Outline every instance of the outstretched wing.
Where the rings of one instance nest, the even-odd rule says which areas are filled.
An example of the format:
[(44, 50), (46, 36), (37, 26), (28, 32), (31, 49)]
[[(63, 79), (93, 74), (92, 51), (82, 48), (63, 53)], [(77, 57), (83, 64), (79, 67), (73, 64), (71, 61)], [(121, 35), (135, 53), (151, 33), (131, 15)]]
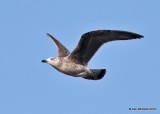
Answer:
[(134, 33), (125, 31), (113, 30), (96, 30), (98, 31), (93, 31), (83, 34), (78, 44), (71, 54), (69, 56), (70, 59), (75, 62), (80, 64), (87, 65), (87, 64), (92, 57), (101, 46), (105, 43), (110, 41), (119, 40), (127, 40), (141, 38), (144, 36)]
[(48, 37), (54, 42), (58, 50), (59, 57), (64, 57), (70, 54), (69, 50), (64, 46), (56, 39), (51, 35), (48, 33), (47, 32)]

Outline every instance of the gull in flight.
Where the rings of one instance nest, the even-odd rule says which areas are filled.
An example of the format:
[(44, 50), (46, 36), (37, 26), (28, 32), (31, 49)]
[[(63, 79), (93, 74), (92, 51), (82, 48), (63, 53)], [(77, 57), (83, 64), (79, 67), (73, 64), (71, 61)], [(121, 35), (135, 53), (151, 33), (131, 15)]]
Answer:
[(58, 50), (58, 57), (51, 57), (42, 61), (43, 63), (47, 63), (59, 71), (65, 74), (76, 77), (81, 77), (85, 79), (94, 80), (98, 80), (103, 78), (106, 72), (106, 69), (91, 69), (87, 67), (87, 64), (99, 48), (104, 44), (111, 41), (120, 40), (125, 40), (138, 39), (143, 38), (143, 36), (139, 34), (131, 32), (118, 30), (98, 30), (94, 31), (88, 32), (82, 35), (80, 40), (78, 44), (74, 50), (70, 53), (68, 49), (64, 46), (56, 39), (54, 37), (47, 33), (48, 37), (54, 42)]

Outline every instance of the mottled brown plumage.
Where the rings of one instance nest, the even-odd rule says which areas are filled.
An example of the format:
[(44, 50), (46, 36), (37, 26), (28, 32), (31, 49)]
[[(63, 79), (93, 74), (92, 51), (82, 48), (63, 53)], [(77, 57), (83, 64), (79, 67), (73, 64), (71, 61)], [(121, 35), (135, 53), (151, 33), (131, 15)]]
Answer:
[(125, 31), (115, 30), (96, 30), (98, 31), (93, 31), (83, 34), (78, 44), (74, 50), (70, 53), (66, 47), (64, 46), (57, 40), (52, 36), (49, 34), (47, 34), (52, 41), (56, 44), (58, 51), (59, 56), (54, 58), (52, 57), (45, 60), (42, 60), (42, 62), (46, 62), (61, 72), (66, 73), (64, 74), (71, 75), (77, 77), (82, 77), (86, 79), (97, 80), (101, 79), (105, 74), (106, 70), (104, 69), (91, 69), (87, 68), (87, 64), (96, 52), (103, 44), (111, 41), (120, 40), (124, 40), (139, 39), (143, 37), (143, 36), (136, 33), (129, 32)]

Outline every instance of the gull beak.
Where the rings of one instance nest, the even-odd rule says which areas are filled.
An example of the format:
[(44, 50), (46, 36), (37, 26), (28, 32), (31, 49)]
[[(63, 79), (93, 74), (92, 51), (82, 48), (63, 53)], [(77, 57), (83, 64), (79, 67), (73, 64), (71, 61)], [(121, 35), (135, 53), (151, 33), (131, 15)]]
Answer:
[(47, 60), (43, 60), (40, 62), (47, 63)]

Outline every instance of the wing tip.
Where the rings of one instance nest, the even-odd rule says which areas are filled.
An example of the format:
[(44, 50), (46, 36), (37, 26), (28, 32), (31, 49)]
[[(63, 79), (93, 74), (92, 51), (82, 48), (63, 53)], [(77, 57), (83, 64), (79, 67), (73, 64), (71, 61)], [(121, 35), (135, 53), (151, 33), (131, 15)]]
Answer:
[(144, 38), (144, 36), (139, 34), (138, 34), (137, 38), (142, 39), (140, 38)]
[(56, 41), (57, 41), (51, 34), (47, 33), (46, 33), (49, 38), (55, 42)]
[(47, 36), (52, 37), (51, 34), (47, 33), (46, 32)]
[[(139, 39), (144, 38), (144, 36), (136, 33), (130, 32), (127, 33), (121, 36), (122, 40), (128, 40), (129, 38), (129, 40), (134, 39)], [(124, 30), (124, 32), (125, 32), (125, 31)], [(126, 39), (126, 38), (127, 38), (128, 39)]]

